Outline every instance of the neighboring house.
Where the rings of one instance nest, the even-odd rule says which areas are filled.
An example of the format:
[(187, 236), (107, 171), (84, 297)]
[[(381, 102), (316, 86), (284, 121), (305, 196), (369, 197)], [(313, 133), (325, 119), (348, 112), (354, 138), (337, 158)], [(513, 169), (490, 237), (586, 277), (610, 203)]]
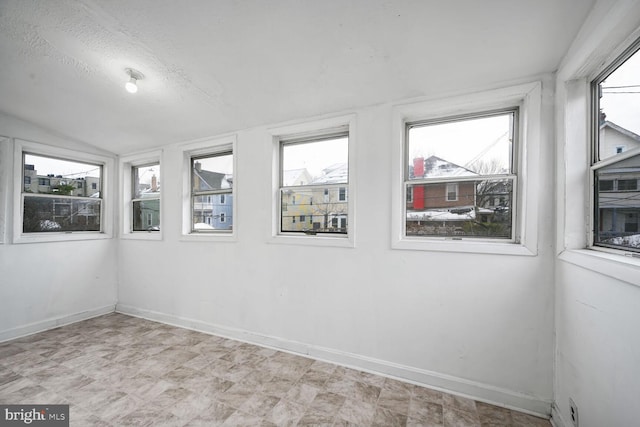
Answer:
[(325, 168), (319, 177), (311, 177), (306, 169), (300, 169), (284, 171), (283, 182), (284, 187), (300, 186), (297, 188), (284, 188), (282, 196), (282, 222), (281, 227), (282, 231), (303, 231), (344, 233), (347, 229), (348, 207), (348, 167), (346, 163), (338, 163)]
[[(100, 219), (100, 202), (85, 199), (66, 197), (70, 196), (98, 198), (100, 191), (100, 177), (71, 178), (53, 174), (39, 175), (34, 165), (24, 164), (23, 184), (25, 193), (38, 194), (60, 195), (60, 198), (30, 198), (29, 206), (25, 209), (29, 210), (36, 228), (29, 231), (46, 231), (60, 228), (60, 224), (65, 224), (66, 229), (77, 227), (81, 229), (99, 227)], [(36, 224), (40, 223), (40, 230)]]
[(309, 173), (306, 168), (297, 169), (289, 170), (283, 172), (283, 186), (289, 187), (290, 186), (300, 186), (305, 185), (310, 183), (312, 179)]
[(38, 175), (34, 165), (24, 164), (24, 191), (30, 193), (54, 194), (59, 193), (62, 195), (67, 195), (85, 197), (91, 197), (95, 194), (100, 192), (100, 178), (88, 176), (83, 178), (71, 178), (53, 174), (43, 175)]
[(610, 121), (605, 120), (600, 123), (600, 138), (599, 138), (601, 150), (600, 157), (602, 159), (616, 155), (633, 149), (640, 148), (640, 136)]
[(407, 218), (407, 234), (465, 234), (465, 224), (474, 223), (505, 223), (510, 228), (510, 220), (505, 215), (509, 201), (510, 194), (505, 185), (498, 182), (488, 185), (487, 181), (466, 179), (457, 181), (458, 177), (471, 178), (478, 175), (476, 172), (436, 156), (426, 158), (420, 157), (414, 158), (409, 171), (410, 180), (433, 179), (441, 178), (447, 181), (415, 184), (407, 187), (406, 204)]
[[(640, 156), (634, 156), (608, 165), (599, 169), (597, 175), (599, 216), (598, 221), (599, 235), (602, 241), (608, 238), (622, 238), (626, 236), (634, 235), (640, 233)], [(640, 148), (640, 136), (609, 121), (604, 121), (600, 127), (600, 140), (605, 152), (601, 154), (601, 158), (607, 158), (634, 149)]]
[(233, 175), (210, 171), (202, 170), (200, 162), (195, 162), (193, 174), (193, 190), (203, 191), (214, 190), (228, 190), (230, 191), (218, 194), (213, 194), (196, 197), (193, 203), (193, 225), (204, 224), (220, 230), (229, 230), (233, 228), (233, 196), (231, 192), (233, 181)]
[(160, 185), (158, 184), (156, 175), (153, 175), (151, 179), (151, 185), (147, 184), (140, 184), (141, 188), (143, 186), (148, 187), (141, 190), (139, 197), (141, 200), (134, 204), (134, 230), (159, 230), (160, 222)]
[(407, 199), (407, 210), (445, 209), (469, 206), (474, 207), (476, 194), (474, 181), (467, 181), (455, 182), (455, 176), (463, 176), (467, 177), (477, 175), (475, 172), (435, 156), (425, 159), (421, 157), (413, 158), (413, 166), (410, 171), (410, 179), (445, 178), (452, 180), (445, 183), (431, 183), (411, 186)]

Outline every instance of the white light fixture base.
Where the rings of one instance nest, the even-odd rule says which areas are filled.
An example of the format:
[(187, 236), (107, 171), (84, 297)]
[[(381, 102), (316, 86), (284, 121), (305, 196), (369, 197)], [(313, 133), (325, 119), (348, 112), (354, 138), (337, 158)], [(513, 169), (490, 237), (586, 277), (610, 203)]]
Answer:
[(137, 85), (137, 81), (144, 79), (144, 75), (140, 71), (130, 68), (126, 68), (125, 71), (130, 78), (129, 81), (126, 82), (125, 87), (126, 90), (131, 93), (136, 93), (138, 89)]

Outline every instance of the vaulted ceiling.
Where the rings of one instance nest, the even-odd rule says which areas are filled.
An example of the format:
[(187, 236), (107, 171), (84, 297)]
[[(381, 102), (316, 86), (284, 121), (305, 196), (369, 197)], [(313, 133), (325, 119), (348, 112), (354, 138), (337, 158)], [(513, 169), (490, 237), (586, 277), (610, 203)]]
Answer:
[[(1, 0), (0, 5), (0, 111), (118, 154), (260, 125), (402, 99), (494, 85), (554, 71), (576, 35), (595, 0), (395, 0), (248, 0)], [(145, 75), (135, 96), (124, 91), (127, 67), (138, 69)]]

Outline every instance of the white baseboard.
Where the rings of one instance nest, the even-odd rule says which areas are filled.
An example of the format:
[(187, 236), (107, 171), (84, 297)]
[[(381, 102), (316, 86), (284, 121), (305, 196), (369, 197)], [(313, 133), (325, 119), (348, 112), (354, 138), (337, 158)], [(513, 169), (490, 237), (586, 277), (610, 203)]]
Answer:
[(255, 333), (249, 331), (212, 324), (197, 320), (134, 307), (117, 303), (116, 312), (194, 330), (293, 353), (369, 372), (386, 376), (488, 403), (547, 418), (551, 415), (551, 400), (547, 400), (482, 383), (377, 359), (337, 350)]
[(114, 304), (104, 306), (80, 312), (47, 319), (22, 326), (2, 331), (0, 331), (0, 342), (2, 342), (41, 332), (61, 326), (69, 324), (114, 312), (116, 305)]
[(555, 403), (553, 403), (551, 411), (551, 415), (552, 415), (550, 420), (553, 426), (554, 427), (565, 427), (569, 425), (566, 422), (562, 416), (561, 412), (558, 409)]

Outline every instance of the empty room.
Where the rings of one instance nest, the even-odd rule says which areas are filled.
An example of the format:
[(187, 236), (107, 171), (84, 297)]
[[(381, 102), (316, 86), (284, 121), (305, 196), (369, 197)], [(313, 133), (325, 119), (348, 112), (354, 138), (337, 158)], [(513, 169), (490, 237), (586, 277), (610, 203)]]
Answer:
[(640, 117), (640, 0), (348, 0), (189, 0), (1, 0), (0, 13), (0, 425), (66, 426), (444, 426), (591, 427), (640, 425)]

